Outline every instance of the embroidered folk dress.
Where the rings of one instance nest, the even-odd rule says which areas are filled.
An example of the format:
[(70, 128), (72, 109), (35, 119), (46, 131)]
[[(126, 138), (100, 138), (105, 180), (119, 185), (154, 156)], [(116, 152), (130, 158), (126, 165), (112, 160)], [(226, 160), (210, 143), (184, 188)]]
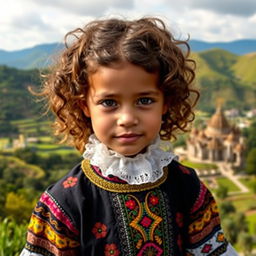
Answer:
[(33, 212), (28, 229), (27, 240), (23, 255), (45, 255), (49, 256), (56, 255), (67, 256), (80, 255), (93, 256), (110, 255), (115, 256), (122, 255), (129, 256), (164, 255), (168, 256), (189, 255), (237, 255), (231, 246), (226, 240), (221, 229), (219, 215), (215, 200), (207, 188), (201, 183), (193, 169), (185, 167), (176, 161), (172, 161), (164, 170), (164, 175), (154, 183), (148, 183), (141, 185), (130, 185), (117, 178), (104, 178), (99, 168), (90, 165), (89, 160), (84, 160), (81, 165), (76, 166), (69, 174), (54, 185), (48, 188), (42, 195)]

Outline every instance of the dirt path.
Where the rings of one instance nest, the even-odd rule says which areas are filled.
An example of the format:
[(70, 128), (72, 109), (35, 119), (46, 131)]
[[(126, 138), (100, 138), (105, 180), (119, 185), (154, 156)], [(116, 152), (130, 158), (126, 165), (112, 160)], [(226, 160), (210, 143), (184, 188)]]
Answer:
[(224, 163), (219, 163), (221, 162), (217, 163), (218, 166), (223, 176), (225, 176), (231, 180), (234, 184), (236, 184), (239, 189), (240, 189), (241, 193), (245, 193), (249, 192), (249, 190), (245, 185), (240, 182), (238, 177), (237, 176), (233, 174), (233, 171), (228, 164)]

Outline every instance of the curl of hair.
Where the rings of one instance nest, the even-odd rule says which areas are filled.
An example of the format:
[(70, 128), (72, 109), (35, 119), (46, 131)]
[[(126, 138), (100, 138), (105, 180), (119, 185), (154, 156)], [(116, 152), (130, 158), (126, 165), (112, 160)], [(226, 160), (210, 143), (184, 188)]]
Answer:
[[(89, 86), (88, 79), (89, 73), (97, 70), (97, 66), (109, 66), (114, 63), (125, 61), (144, 68), (148, 72), (159, 72), (159, 87), (163, 92), (167, 111), (163, 116), (163, 122), (161, 128), (160, 135), (162, 139), (168, 140), (175, 136), (175, 131), (187, 131), (188, 124), (194, 119), (194, 115), (193, 108), (198, 100), (199, 96), (199, 92), (192, 86), (195, 76), (195, 62), (189, 58), (190, 50), (187, 41), (176, 40), (173, 36), (167, 29), (163, 21), (157, 18), (142, 18), (142, 19), (131, 21), (116, 19), (97, 20), (88, 24), (83, 28), (78, 28), (68, 33), (65, 37), (65, 41), (66, 49), (62, 52), (60, 60), (55, 66), (50, 74), (46, 75), (40, 95), (46, 99), (49, 108), (55, 115), (55, 134), (64, 136), (62, 142), (67, 141), (71, 142), (79, 151), (83, 151), (89, 135), (93, 133), (90, 119), (85, 116), (82, 109), (82, 103), (86, 103), (86, 98)], [(69, 46), (68, 40), (72, 35), (74, 39)]]

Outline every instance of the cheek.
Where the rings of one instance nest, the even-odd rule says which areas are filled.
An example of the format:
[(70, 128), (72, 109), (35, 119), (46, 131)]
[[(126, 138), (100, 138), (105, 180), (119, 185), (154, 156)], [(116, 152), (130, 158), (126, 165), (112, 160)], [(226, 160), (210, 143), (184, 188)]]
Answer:
[(108, 119), (103, 117), (104, 116), (99, 116), (96, 118), (91, 118), (92, 125), (94, 132), (99, 132), (107, 134), (109, 130), (112, 125), (111, 126), (111, 122), (109, 118)]
[(162, 122), (162, 115), (161, 111), (157, 111), (157, 113), (153, 114), (147, 116), (147, 120), (145, 126), (149, 129), (147, 130), (151, 130), (153, 132), (158, 132), (160, 130)]

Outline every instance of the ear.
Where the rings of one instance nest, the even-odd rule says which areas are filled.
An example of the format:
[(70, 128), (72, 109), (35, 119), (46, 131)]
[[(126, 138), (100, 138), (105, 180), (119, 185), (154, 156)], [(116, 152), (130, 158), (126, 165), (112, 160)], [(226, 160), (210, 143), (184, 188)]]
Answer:
[(83, 109), (82, 109), (86, 117), (89, 117), (87, 118), (91, 117), (89, 108), (86, 106), (85, 105)]
[(85, 116), (89, 118), (91, 116), (90, 113), (89, 107), (87, 105), (85, 101), (80, 100), (78, 103), (79, 106), (85, 115)]

